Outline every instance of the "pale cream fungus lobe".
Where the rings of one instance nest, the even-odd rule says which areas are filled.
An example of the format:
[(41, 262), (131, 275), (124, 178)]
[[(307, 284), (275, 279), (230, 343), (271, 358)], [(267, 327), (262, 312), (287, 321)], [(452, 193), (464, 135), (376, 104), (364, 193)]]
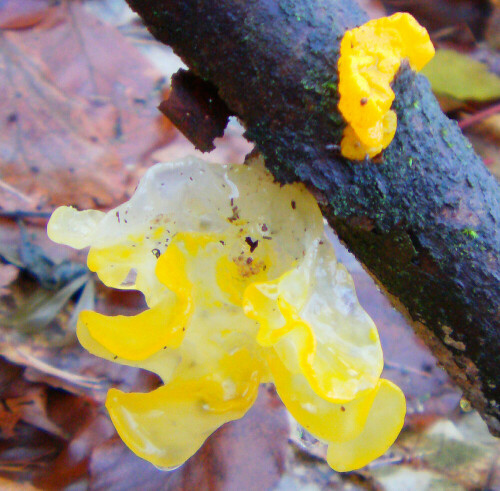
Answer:
[(390, 85), (403, 59), (407, 59), (413, 70), (420, 71), (434, 55), (434, 49), (427, 32), (412, 16), (406, 13), (397, 13), (389, 17), (372, 20), (357, 28), (347, 31), (342, 39), (338, 65), (340, 98), (338, 107), (347, 123), (341, 143), (341, 152), (344, 157), (354, 160), (363, 160), (366, 156), (373, 157), (387, 147), (394, 137), (397, 125), (396, 113), (390, 109), (395, 95)]
[(258, 158), (250, 165), (216, 165), (189, 158), (179, 162), (159, 164), (147, 171), (130, 201), (107, 213), (58, 208), (49, 221), (48, 232), (52, 240), (78, 248), (90, 247), (87, 264), (108, 287), (141, 290), (149, 308), (134, 316), (108, 316), (88, 311), (81, 313), (76, 331), (81, 344), (92, 353), (117, 363), (140, 367), (159, 374), (164, 385), (149, 393), (125, 393), (116, 389), (109, 390), (106, 406), (121, 438), (136, 454), (162, 468), (175, 468), (194, 454), (209, 435), (226, 422), (242, 417), (255, 401), (260, 383), (273, 382), (283, 402), (300, 424), (329, 445), (327, 460), (334, 469), (346, 471), (360, 467), (387, 451), (401, 429), (405, 413), (405, 399), (399, 388), (381, 377), (383, 358), (376, 326), (358, 302), (350, 275), (336, 260), (333, 248), (324, 235), (323, 219), (315, 199), (302, 184), (278, 185)]

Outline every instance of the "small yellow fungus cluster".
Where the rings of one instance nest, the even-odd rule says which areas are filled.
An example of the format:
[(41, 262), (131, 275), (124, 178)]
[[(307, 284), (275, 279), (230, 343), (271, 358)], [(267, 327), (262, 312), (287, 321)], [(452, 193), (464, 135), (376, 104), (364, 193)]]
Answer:
[(93, 354), (112, 361), (153, 371), (162, 378), (164, 385), (149, 393), (127, 393), (111, 388), (105, 402), (116, 429), (126, 444), (139, 456), (164, 469), (179, 466), (198, 450), (208, 436), (225, 423), (242, 417), (255, 401), (260, 383), (274, 382), (280, 397), (297, 421), (319, 439), (328, 442), (328, 462), (335, 470), (346, 471), (361, 467), (387, 451), (403, 426), (406, 400), (398, 387), (381, 377), (383, 358), (376, 326), (357, 301), (352, 279), (344, 267), (336, 261), (332, 245), (325, 239), (322, 215), (313, 197), (302, 184), (278, 185), (258, 158), (250, 165), (222, 166), (189, 158), (177, 163), (157, 164), (145, 174), (131, 200), (106, 214), (98, 211), (78, 211), (70, 207), (57, 208), (50, 220), (47, 231), (52, 240), (78, 248), (90, 247), (87, 266), (109, 287), (143, 291), (149, 309), (135, 315), (110, 317), (91, 311), (81, 313), (76, 331), (81, 344)]
[(406, 13), (397, 13), (389, 17), (372, 20), (361, 26), (346, 32), (342, 40), (338, 65), (340, 102), (338, 106), (347, 123), (341, 143), (341, 154), (347, 158), (355, 160), (363, 160), (366, 156), (373, 157), (387, 147), (394, 137), (397, 125), (396, 113), (390, 109), (395, 96), (390, 84), (399, 68), (402, 59), (407, 58), (413, 70), (420, 71), (434, 55), (434, 49), (427, 32), (412, 16)]

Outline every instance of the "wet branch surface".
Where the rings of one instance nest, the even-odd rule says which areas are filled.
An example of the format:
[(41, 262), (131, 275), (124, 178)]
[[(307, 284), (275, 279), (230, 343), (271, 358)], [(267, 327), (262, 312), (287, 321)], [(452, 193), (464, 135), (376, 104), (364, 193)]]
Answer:
[[(342, 159), (338, 147), (344, 123), (337, 109), (337, 67), (339, 44), (344, 32), (366, 21), (367, 17), (352, 0), (243, 0), (127, 0), (157, 38), (172, 47), (195, 75), (215, 86), (224, 105), (244, 123), (247, 137), (265, 157), (268, 168), (281, 182), (302, 181), (313, 191), (329, 223), (399, 308), (409, 316), (415, 328), (487, 423), (492, 434), (500, 435), (500, 309), (500, 188), (455, 124), (443, 115), (425, 79), (403, 66), (394, 83), (396, 97), (393, 107), (399, 117), (396, 136), (381, 158), (361, 163)], [(193, 139), (199, 147), (212, 145), (201, 130)], [(212, 114), (206, 108), (216, 102), (211, 98), (199, 101), (202, 114)], [(182, 114), (182, 104), (177, 99), (176, 110)], [(192, 106), (197, 94), (188, 98)]]

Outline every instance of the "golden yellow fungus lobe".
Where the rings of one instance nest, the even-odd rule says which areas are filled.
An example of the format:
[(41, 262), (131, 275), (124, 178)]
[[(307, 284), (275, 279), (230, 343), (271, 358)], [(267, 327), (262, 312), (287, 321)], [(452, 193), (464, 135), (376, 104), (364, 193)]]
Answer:
[(355, 160), (363, 160), (366, 156), (373, 157), (387, 147), (394, 137), (397, 125), (397, 115), (390, 109), (395, 96), (390, 84), (399, 68), (402, 59), (407, 59), (414, 70), (419, 71), (430, 61), (434, 54), (434, 49), (427, 32), (409, 13), (397, 13), (389, 17), (372, 20), (361, 26), (346, 32), (342, 40), (338, 65), (340, 98), (338, 106), (347, 123), (341, 143), (341, 154), (347, 158)]
[(159, 374), (164, 385), (149, 393), (126, 393), (112, 388), (105, 403), (119, 435), (136, 454), (162, 468), (173, 468), (185, 462), (220, 425), (243, 416), (255, 401), (260, 383), (272, 382), (292, 415), (312, 434), (329, 444), (327, 461), (340, 472), (358, 468), (384, 453), (394, 441), (404, 422), (405, 399), (398, 387), (380, 377), (383, 361), (377, 329), (357, 300), (352, 279), (344, 267), (337, 263), (332, 246), (325, 237), (321, 213), (313, 197), (302, 184), (278, 185), (258, 158), (249, 165), (222, 166), (188, 158), (176, 163), (158, 164), (146, 173), (131, 200), (106, 214), (63, 207), (55, 211), (47, 227), (52, 240), (78, 248), (89, 247), (88, 266), (110, 287), (143, 291), (149, 308), (134, 316), (107, 316), (93, 312), (81, 313), (76, 331), (81, 344), (93, 354), (123, 364), (141, 367)]

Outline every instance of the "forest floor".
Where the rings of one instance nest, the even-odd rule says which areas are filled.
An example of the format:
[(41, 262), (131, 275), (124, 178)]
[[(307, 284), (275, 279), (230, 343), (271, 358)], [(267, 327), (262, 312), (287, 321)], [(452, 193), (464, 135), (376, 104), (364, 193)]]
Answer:
[[(140, 294), (106, 289), (85, 267), (85, 254), (49, 242), (45, 226), (54, 207), (62, 205), (109, 210), (129, 197), (148, 166), (192, 154), (220, 163), (241, 162), (252, 147), (242, 136), (243, 130), (234, 119), (212, 153), (200, 154), (156, 108), (169, 91), (169, 78), (183, 64), (168, 47), (157, 44), (122, 0), (3, 0), (0, 9), (0, 489), (139, 489), (309, 490), (332, 489), (371, 490), (500, 490), (500, 441), (490, 436), (485, 425), (403, 318), (391, 305), (351, 254), (328, 232), (340, 258), (354, 277), (360, 301), (378, 326), (385, 357), (384, 377), (396, 382), (407, 396), (408, 412), (403, 432), (388, 453), (360, 471), (339, 475), (326, 465), (325, 448), (291, 420), (272, 387), (262, 386), (257, 403), (242, 420), (227, 424), (209, 438), (201, 450), (180, 469), (166, 473), (130, 453), (118, 437), (102, 404), (109, 387), (144, 392), (159, 385), (157, 377), (137, 369), (119, 366), (90, 355), (77, 343), (75, 332), (77, 313), (91, 307), (108, 314), (136, 312), (145, 305)], [(428, 29), (436, 46), (446, 52), (426, 71), (444, 111), (460, 125), (493, 174), (500, 176), (500, 2), (492, 0), (489, 8), (478, 7), (488, 2), (462, 0), (456, 8), (451, 0), (360, 1), (373, 17), (384, 15), (395, 5), (414, 14)], [(442, 82), (443, 55), (447, 69), (453, 69), (453, 83)]]

